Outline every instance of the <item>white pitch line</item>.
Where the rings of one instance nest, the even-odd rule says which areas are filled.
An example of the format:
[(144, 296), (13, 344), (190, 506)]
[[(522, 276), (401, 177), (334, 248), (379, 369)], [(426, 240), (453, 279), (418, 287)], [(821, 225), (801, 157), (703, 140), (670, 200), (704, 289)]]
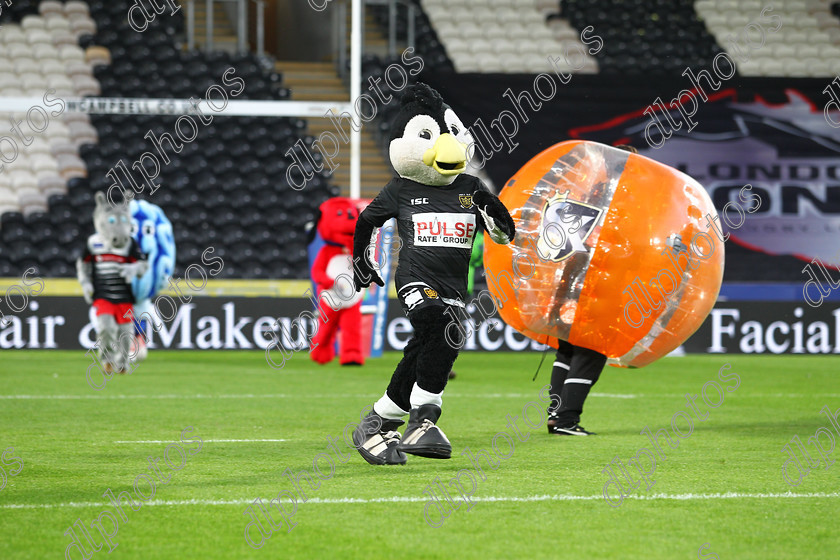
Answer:
[[(625, 498), (645, 501), (664, 500), (686, 501), (692, 500), (745, 499), (807, 499), (840, 498), (840, 493), (745, 493), (729, 492), (727, 493), (701, 494), (655, 494), (648, 496), (626, 496)], [(496, 496), (472, 497), (471, 501), (490, 502), (532, 502), (555, 501), (584, 501), (603, 500), (603, 494), (585, 496), (573, 495)], [(398, 503), (417, 503), (427, 502), (430, 498), (414, 496), (395, 496), (376, 498), (311, 498), (304, 503), (324, 504), (326, 505), (341, 504)], [(143, 506), (172, 506), (207, 505), (212, 506), (241, 505), (252, 504), (254, 499), (237, 499), (233, 500), (154, 500), (143, 502)], [(0, 504), (0, 509), (42, 509), (65, 508), (113, 507), (110, 502), (67, 502), (52, 504)]]
[[(117, 400), (140, 399), (226, 399), (299, 398), (311, 399), (362, 398), (376, 399), (382, 393), (358, 394), (221, 394), (217, 395), (199, 394), (117, 395), (27, 395), (23, 394), (15, 395), (0, 395), (0, 400)], [(781, 393), (768, 394), (756, 393), (750, 394), (746, 393), (739, 397), (758, 398), (840, 398), (840, 393), (811, 393), (807, 394)], [(463, 393), (444, 394), (449, 398), (522, 398), (535, 399), (537, 395), (530, 393)], [(641, 398), (683, 398), (684, 394), (671, 393), (645, 394), (626, 394), (598, 393), (590, 393), (590, 397), (601, 398), (630, 399)]]
[[(246, 399), (269, 398), (304, 398), (308, 399), (317, 398), (368, 398), (373, 399), (377, 398), (378, 393), (362, 394), (336, 394), (330, 394), (232, 394), (208, 395), (204, 394), (186, 395), (169, 394), (151, 395), (18, 395), (0, 395), (0, 399), (13, 400), (116, 400), (139, 399)], [(491, 393), (461, 394), (455, 393), (445, 395), (451, 398), (536, 398), (537, 394), (527, 393)], [(590, 393), (592, 397), (631, 399), (640, 396), (633, 394)]]
[(43, 400), (116, 400), (139, 399), (206, 399), (229, 398), (241, 398), (245, 399), (256, 398), (287, 398), (294, 397), (297, 395), (277, 394), (266, 394), (256, 395), (252, 394), (230, 395), (215, 395), (193, 394), (195, 395), (177, 394), (141, 395), (91, 395), (0, 395), (0, 399)]
[[(202, 443), (221, 443), (270, 442), (286, 442), (286, 439), (203, 439)], [(112, 443), (121, 444), (138, 444), (153, 443), (157, 444), (166, 443), (178, 443), (171, 440), (167, 441), (161, 440), (140, 440), (124, 441), (115, 441)]]

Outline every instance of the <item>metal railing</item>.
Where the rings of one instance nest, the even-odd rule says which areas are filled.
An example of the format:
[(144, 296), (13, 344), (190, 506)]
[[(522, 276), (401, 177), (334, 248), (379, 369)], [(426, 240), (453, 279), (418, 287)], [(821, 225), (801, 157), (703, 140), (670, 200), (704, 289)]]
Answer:
[[(204, 50), (209, 51), (214, 49), (214, 13), (215, 3), (237, 3), (237, 49), (240, 53), (248, 51), (248, 23), (247, 0), (186, 0), (186, 10), (187, 45), (190, 50), (195, 48), (196, 40), (195, 1), (204, 1), (206, 10)], [(406, 47), (415, 47), (416, 37), (416, 21), (418, 13), (418, 7), (409, 0), (365, 0), (366, 5), (388, 5), (388, 55), (392, 58), (397, 56), (398, 5), (406, 7)], [(336, 9), (333, 13), (333, 24), (336, 49), (336, 61), (341, 78), (346, 78), (347, 48), (349, 41), (347, 35), (348, 14), (347, 7), (347, 0), (336, 2)], [(263, 56), (265, 52), (265, 0), (249, 0), (256, 5), (256, 48), (258, 56)]]
[[(204, 0), (206, 8), (205, 37), (204, 50), (211, 51), (214, 47), (214, 16), (215, 2), (237, 3), (237, 50), (241, 53), (248, 52), (248, 17), (247, 0)], [(256, 4), (256, 29), (257, 55), (262, 56), (265, 50), (264, 12), (265, 0), (250, 0)], [(195, 48), (195, 0), (187, 0), (187, 43), (190, 50)]]
[[(406, 46), (414, 49), (416, 40), (416, 21), (419, 9), (409, 0), (364, 0), (365, 5), (388, 5), (388, 54), (390, 58), (395, 58), (397, 54), (398, 5), (405, 6), (407, 11), (406, 16), (407, 29), (406, 34)], [(346, 79), (347, 50), (348, 38), (346, 34), (348, 18), (346, 0), (338, 3), (333, 19), (334, 35), (336, 39), (336, 55), (335, 59), (341, 79)]]
[(389, 57), (394, 58), (396, 55), (398, 5), (404, 5), (407, 9), (407, 47), (415, 47), (416, 19), (416, 7), (413, 2), (406, 0), (365, 0), (366, 5), (387, 5), (389, 10), (388, 13), (388, 45)]

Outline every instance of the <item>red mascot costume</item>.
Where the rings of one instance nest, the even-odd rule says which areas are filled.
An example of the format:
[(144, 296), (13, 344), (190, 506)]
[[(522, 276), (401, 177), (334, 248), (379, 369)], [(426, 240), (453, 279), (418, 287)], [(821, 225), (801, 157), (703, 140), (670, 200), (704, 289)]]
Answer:
[(359, 214), (357, 203), (346, 197), (334, 197), (321, 204), (317, 229), (326, 244), (320, 250), (311, 268), (311, 277), (318, 287), (319, 309), (319, 328), (312, 340), (310, 355), (311, 359), (321, 364), (329, 363), (335, 356), (334, 348), (337, 331), (341, 329), (341, 340), (339, 358), (341, 365), (363, 365), (361, 303), (364, 293), (357, 293), (353, 285), (352, 256), (354, 232)]

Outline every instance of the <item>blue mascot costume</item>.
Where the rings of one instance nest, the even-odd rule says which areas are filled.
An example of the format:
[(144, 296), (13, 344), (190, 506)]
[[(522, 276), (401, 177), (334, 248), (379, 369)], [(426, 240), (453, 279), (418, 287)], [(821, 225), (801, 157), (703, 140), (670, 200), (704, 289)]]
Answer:
[[(148, 313), (147, 317), (155, 317), (153, 299), (162, 292), (173, 272), (175, 263), (175, 245), (172, 225), (160, 207), (144, 200), (132, 200), (129, 207), (132, 220), (132, 236), (148, 259), (149, 267), (143, 276), (135, 278), (132, 283), (132, 290), (135, 296), (134, 314), (138, 319)], [(132, 354), (139, 360), (143, 360), (147, 355), (146, 341), (147, 321), (143, 319), (135, 323), (135, 350)]]

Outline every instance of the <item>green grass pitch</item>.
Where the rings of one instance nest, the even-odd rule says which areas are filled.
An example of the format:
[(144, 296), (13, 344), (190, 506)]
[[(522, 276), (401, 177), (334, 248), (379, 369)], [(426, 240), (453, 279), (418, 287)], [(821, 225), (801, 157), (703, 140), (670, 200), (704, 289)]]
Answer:
[[(400, 355), (392, 353), (361, 368), (319, 367), (300, 352), (280, 371), (270, 370), (260, 352), (154, 352), (129, 376), (114, 377), (101, 392), (88, 387), (84, 375), (90, 359), (80, 352), (3, 352), (0, 365), (0, 451), (12, 446), (23, 467), (0, 489), (0, 559), (62, 558), (70, 539), (63, 534), (79, 518), (100, 545), (101, 535), (90, 527), (102, 510), (114, 511), (102, 493), (131, 491), (136, 475), (149, 472), (147, 456), (160, 457), (188, 425), (204, 440), (200, 452), (187, 455), (185, 467), (175, 473), (160, 461), (161, 474), (172, 479), (136, 512), (127, 508), (113, 541), (118, 546), (109, 555), (107, 544), (92, 557), (120, 559), (363, 558), (692, 559), (837, 559), (840, 548), (840, 465), (814, 467), (795, 489), (782, 479), (783, 447), (797, 434), (804, 444), (821, 427), (832, 428), (820, 408), (840, 409), (837, 357), (690, 356), (664, 359), (639, 371), (607, 368), (587, 402), (582, 424), (599, 435), (589, 438), (548, 436), (543, 424), (531, 430), (517, 420), (524, 442), (517, 439), (512, 454), (477, 482), (471, 511), (462, 504), (435, 529), (424, 520), (425, 488), (437, 478), (444, 484), (472, 464), (461, 451), (489, 449), (497, 432), (513, 434), (506, 415), (520, 416), (528, 401), (544, 404), (538, 393), (550, 378), (550, 353), (536, 382), (531, 382), (539, 354), (462, 354), (455, 366), (459, 376), (448, 385), (440, 424), (453, 443), (453, 459), (446, 461), (411, 457), (404, 467), (372, 467), (343, 444), (339, 450), (350, 457), (313, 491), (302, 481), (310, 500), (298, 504), (291, 533), (280, 527), (257, 551), (245, 543), (246, 508), (259, 496), (265, 504), (280, 492), (294, 489), (282, 471), (310, 469), (317, 455), (328, 451), (328, 437), (340, 439), (343, 427), (380, 396)], [(650, 441), (640, 430), (668, 428), (675, 413), (688, 410), (684, 394), (697, 394), (729, 362), (741, 383), (713, 410), (697, 399), (697, 410), (710, 416), (656, 464), (654, 487), (631, 490), (619, 508), (603, 500), (604, 469), (615, 456), (625, 463)], [(531, 424), (544, 420), (531, 406)], [(500, 453), (508, 453), (503, 437), (496, 439)], [(172, 464), (180, 464), (176, 446), (172, 446)], [(329, 463), (321, 457), (322, 471), (329, 476)], [(687, 431), (687, 423), (677, 416), (677, 427)]]

